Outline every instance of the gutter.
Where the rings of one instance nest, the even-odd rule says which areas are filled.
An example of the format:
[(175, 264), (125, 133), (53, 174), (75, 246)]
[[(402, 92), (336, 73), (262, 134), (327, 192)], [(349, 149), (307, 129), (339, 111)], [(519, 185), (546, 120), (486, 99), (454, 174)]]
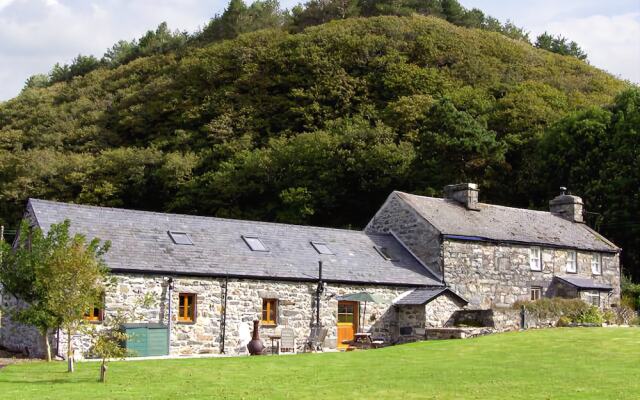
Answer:
[(531, 246), (531, 245), (543, 247), (575, 250), (580, 251), (588, 251), (615, 254), (619, 253), (621, 249), (597, 249), (580, 247), (564, 245), (554, 244), (543, 242), (533, 242), (510, 240), (494, 239), (483, 237), (447, 234), (443, 234), (442, 237), (447, 240), (484, 242), (500, 244), (511, 244), (527, 246)]
[[(166, 275), (170, 273), (175, 276), (224, 278), (226, 277), (234, 279), (253, 280), (284, 281), (299, 282), (310, 282), (317, 283), (317, 278), (297, 277), (260, 276), (238, 274), (216, 273), (190, 272), (152, 270), (120, 268), (110, 268), (109, 271), (115, 274), (130, 274), (153, 275)], [(427, 284), (421, 283), (393, 282), (354, 281), (333, 279), (323, 279), (323, 282), (327, 283), (357, 285), (365, 285), (385, 286), (408, 287), (423, 287)]]

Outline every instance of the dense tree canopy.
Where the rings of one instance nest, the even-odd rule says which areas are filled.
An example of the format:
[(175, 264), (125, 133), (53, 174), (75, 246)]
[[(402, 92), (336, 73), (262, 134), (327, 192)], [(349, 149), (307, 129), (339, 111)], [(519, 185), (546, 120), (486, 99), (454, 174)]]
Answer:
[[(37, 78), (16, 98), (0, 104), (0, 214), (5, 224), (15, 226), (28, 196), (92, 204), (345, 227), (362, 227), (392, 189), (439, 196), (444, 184), (472, 180), (482, 184), (482, 200), (517, 206), (544, 208), (562, 184), (584, 196), (591, 221), (627, 250), (623, 257), (629, 271), (638, 263), (639, 247), (626, 229), (638, 219), (638, 112), (638, 89), (576, 59), (535, 48), (525, 41), (508, 39), (504, 33), (456, 26), (444, 20), (460, 15), (450, 3), (436, 0), (434, 8), (450, 4), (449, 18), (413, 15), (345, 19), (290, 32), (277, 26), (280, 20), (266, 25), (274, 28), (239, 34), (238, 38), (175, 48), (149, 44), (180, 37), (180, 33), (153, 32), (146, 44), (163, 50), (128, 59), (131, 45), (114, 45), (112, 60), (124, 60), (54, 84), (42, 85)], [(254, 4), (256, 15), (273, 3)], [(243, 11), (241, 1), (229, 5)], [(350, 11), (355, 3), (341, 2)]]

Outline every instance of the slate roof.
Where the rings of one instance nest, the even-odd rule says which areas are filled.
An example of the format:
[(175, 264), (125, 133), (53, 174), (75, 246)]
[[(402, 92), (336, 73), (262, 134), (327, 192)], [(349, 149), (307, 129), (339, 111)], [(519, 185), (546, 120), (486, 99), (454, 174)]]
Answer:
[(442, 287), (428, 287), (426, 288), (418, 288), (414, 289), (409, 293), (400, 297), (394, 301), (394, 305), (425, 305), (443, 294), (448, 293), (455, 297), (460, 301), (468, 305), (468, 301), (448, 288)]
[(590, 290), (605, 290), (610, 291), (614, 288), (610, 284), (606, 283), (600, 283), (596, 282), (591, 279), (587, 278), (582, 278), (570, 276), (555, 276), (554, 278), (558, 280), (563, 281), (579, 289)]
[(620, 249), (611, 242), (585, 224), (571, 222), (549, 212), (509, 207), (482, 203), (478, 203), (479, 211), (468, 210), (462, 205), (453, 200), (421, 196), (400, 192), (393, 192), (398, 196), (446, 237), (461, 240), (483, 240), (544, 245), (554, 247), (562, 247), (586, 250), (608, 252), (616, 252)]
[[(72, 231), (113, 242), (104, 260), (113, 272), (146, 272), (200, 276), (221, 276), (282, 279), (313, 281), (317, 279), (319, 259), (323, 261), (323, 277), (326, 281), (415, 286), (440, 284), (419, 261), (415, 258), (391, 235), (366, 234), (359, 231), (182, 215), (68, 204), (30, 198), (28, 206), (40, 227), (45, 231), (54, 223), (69, 219)], [(241, 236), (258, 236), (270, 251), (251, 251)], [(194, 245), (176, 245), (169, 236), (168, 231), (187, 232)], [(326, 243), (335, 255), (321, 255), (310, 245), (311, 240)], [(394, 260), (386, 260), (375, 250), (374, 245), (387, 248)]]

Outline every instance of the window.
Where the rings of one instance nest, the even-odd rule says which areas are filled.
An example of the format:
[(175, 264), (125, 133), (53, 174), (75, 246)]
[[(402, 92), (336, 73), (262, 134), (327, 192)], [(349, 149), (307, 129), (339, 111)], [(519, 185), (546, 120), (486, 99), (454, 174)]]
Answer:
[(574, 251), (569, 251), (567, 255), (566, 268), (566, 272), (572, 273), (576, 273), (577, 271), (576, 252)]
[(542, 267), (541, 250), (539, 247), (531, 247), (529, 250), (530, 265), (530, 269), (533, 271), (542, 271)]
[(190, 323), (195, 321), (195, 317), (196, 295), (192, 293), (179, 293), (179, 308), (178, 321)]
[(600, 296), (599, 292), (595, 291), (591, 291), (593, 292), (587, 292), (586, 295), (586, 299), (587, 303), (597, 307), (600, 307)]
[(594, 254), (592, 255), (591, 266), (592, 274), (596, 275), (600, 275), (601, 273), (602, 258), (601, 254)]
[(168, 234), (174, 243), (174, 244), (181, 245), (193, 245), (193, 241), (192, 241), (190, 236), (187, 233), (183, 232), (168, 231)]
[(376, 245), (374, 248), (378, 253), (378, 254), (386, 260), (392, 261), (396, 261), (395, 260), (392, 256), (392, 255), (389, 251), (389, 249), (385, 247), (381, 247)]
[(92, 307), (89, 311), (85, 313), (84, 318), (86, 321), (93, 322), (102, 322), (103, 320), (103, 309), (99, 307)]
[(242, 236), (243, 239), (252, 251), (256, 251), (267, 252), (268, 250), (266, 246), (263, 243), (258, 237), (246, 236)]
[(334, 254), (331, 250), (325, 243), (319, 242), (311, 242), (311, 243), (314, 248), (319, 254), (332, 255)]
[(540, 287), (533, 286), (530, 290), (530, 300), (533, 301), (540, 300), (540, 299), (542, 295), (542, 288)]
[(262, 310), (262, 321), (261, 321), (263, 325), (277, 325), (277, 299), (263, 299)]

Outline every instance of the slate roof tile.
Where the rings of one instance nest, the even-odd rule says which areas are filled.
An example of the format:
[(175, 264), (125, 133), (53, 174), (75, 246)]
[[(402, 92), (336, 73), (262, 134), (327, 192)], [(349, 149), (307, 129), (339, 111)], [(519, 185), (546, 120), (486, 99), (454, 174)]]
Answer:
[[(402, 285), (411, 286), (440, 285), (439, 281), (392, 236), (384, 234), (367, 234), (360, 231), (183, 215), (69, 204), (35, 199), (29, 199), (29, 205), (40, 227), (45, 231), (53, 224), (69, 218), (72, 231), (113, 242), (104, 260), (114, 272), (144, 272), (212, 276), (232, 276), (300, 280), (317, 280), (319, 259), (323, 261), (323, 278), (328, 281)], [(242, 235), (257, 235), (269, 250), (268, 252), (251, 251), (244, 241)], [(175, 245), (168, 234), (168, 230), (187, 232), (193, 241), (194, 245)], [(326, 243), (335, 254), (331, 255), (318, 254), (311, 244), (311, 240)], [(395, 260), (385, 260), (374, 250), (375, 245), (388, 248)]]

